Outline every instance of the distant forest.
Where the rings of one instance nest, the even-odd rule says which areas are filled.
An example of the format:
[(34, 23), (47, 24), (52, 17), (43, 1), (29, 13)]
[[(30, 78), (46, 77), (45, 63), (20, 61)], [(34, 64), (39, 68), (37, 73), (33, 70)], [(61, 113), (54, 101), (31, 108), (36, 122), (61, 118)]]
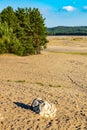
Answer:
[(57, 27), (47, 28), (48, 35), (87, 35), (87, 26), (81, 26), (69, 27), (59, 26)]

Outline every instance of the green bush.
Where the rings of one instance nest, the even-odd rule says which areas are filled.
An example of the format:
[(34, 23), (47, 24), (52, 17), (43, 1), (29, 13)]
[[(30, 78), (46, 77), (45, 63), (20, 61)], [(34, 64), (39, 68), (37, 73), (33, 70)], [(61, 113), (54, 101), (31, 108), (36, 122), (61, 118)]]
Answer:
[(2, 37), (3, 43), (5, 46), (5, 53), (9, 53), (10, 42), (10, 38), (8, 36), (4, 36)]
[(18, 9), (14, 11), (12, 8), (13, 7), (8, 7), (4, 9), (3, 9), (1, 13), (0, 14), (0, 20), (1, 18), (0, 27), (0, 40), (1, 38), (0, 45), (0, 53), (13, 53), (19, 55), (25, 55), (36, 54), (40, 54), (40, 51), (46, 47), (46, 43), (47, 43), (46, 37), (47, 33), (46, 32), (46, 28), (44, 22), (45, 19), (42, 16), (37, 8), (32, 8), (34, 9), (28, 8), (18, 8)]
[(34, 54), (35, 52), (35, 50), (32, 44), (30, 44), (26, 43), (24, 47), (24, 55)]
[(6, 47), (4, 43), (3, 39), (0, 39), (0, 54), (2, 54), (6, 52)]

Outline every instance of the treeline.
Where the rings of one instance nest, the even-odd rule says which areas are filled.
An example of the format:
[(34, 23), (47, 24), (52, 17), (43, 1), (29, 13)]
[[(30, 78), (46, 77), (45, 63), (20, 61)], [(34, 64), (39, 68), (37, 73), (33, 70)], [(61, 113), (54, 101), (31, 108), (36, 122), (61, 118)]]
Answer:
[(69, 27), (59, 26), (57, 27), (49, 28), (47, 29), (48, 35), (87, 35), (87, 26), (83, 26), (73, 27)]
[(42, 16), (37, 8), (32, 8), (34, 9), (28, 8), (18, 8), (18, 9), (14, 11), (12, 7), (8, 7), (2, 10), (2, 12), (0, 14), (0, 54), (5, 53), (12, 53), (17, 54), (22, 56), (24, 55), (35, 54), (39, 54), (41, 50), (42, 49), (46, 47), (47, 40), (46, 37), (47, 34), (46, 29), (44, 22), (45, 19)]

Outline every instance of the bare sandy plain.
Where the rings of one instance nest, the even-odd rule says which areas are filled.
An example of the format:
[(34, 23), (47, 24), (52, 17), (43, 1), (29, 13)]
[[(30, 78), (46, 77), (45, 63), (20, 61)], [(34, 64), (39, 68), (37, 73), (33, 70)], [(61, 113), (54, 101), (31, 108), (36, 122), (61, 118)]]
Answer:
[[(47, 50), (42, 52), (40, 55), (35, 55), (31, 56), (21, 57), (9, 54), (3, 55), (0, 56), (0, 130), (87, 130), (87, 58), (86, 51), (84, 55), (79, 51), (78, 52), (78, 53), (70, 53), (71, 50), (69, 50), (69, 53), (65, 53), (65, 50), (63, 50), (63, 47), (70, 47), (77, 48), (76, 52), (77, 52), (78, 48), (83, 48), (83, 51), (87, 46), (87, 37), (67, 37), (64, 36), (60, 37), (48, 37), (49, 41)], [(42, 99), (52, 103), (56, 106), (57, 110), (56, 117), (52, 119), (48, 118), (44, 118), (37, 114), (32, 111), (31, 112), (30, 106), (32, 102), (33, 99), (38, 97), (42, 98)], [(56, 47), (61, 46), (62, 48), (62, 53), (59, 53), (59, 50), (56, 50), (56, 54), (55, 51), (54, 46)], [(51, 47), (51, 51), (48, 49)]]
[(49, 42), (50, 41), (48, 45), (48, 48), (46, 48), (50, 51), (65, 52), (81, 52), (85, 53), (83, 52), (87, 53), (87, 36), (67, 36), (69, 37), (65, 36), (51, 36), (49, 37), (48, 38)]

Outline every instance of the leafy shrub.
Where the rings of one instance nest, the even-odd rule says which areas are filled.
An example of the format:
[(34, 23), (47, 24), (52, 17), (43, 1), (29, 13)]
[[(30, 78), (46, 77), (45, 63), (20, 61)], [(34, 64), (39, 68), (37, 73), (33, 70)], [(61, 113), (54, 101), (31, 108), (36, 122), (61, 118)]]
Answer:
[(6, 52), (6, 47), (4, 43), (3, 39), (0, 39), (0, 54), (2, 54)]
[(23, 55), (35, 54), (39, 54), (41, 50), (42, 49), (46, 48), (46, 44), (47, 42), (46, 37), (47, 33), (46, 32), (46, 28), (44, 22), (45, 19), (42, 16), (37, 8), (32, 8), (34, 9), (28, 8), (19, 8), (15, 11), (11, 8), (13, 7), (8, 7), (4, 9), (3, 9), (1, 13), (0, 14), (0, 20), (1, 18), (0, 27), (0, 40), (1, 38), (0, 45), (0, 53), (12, 53), (17, 54), (22, 56)]

